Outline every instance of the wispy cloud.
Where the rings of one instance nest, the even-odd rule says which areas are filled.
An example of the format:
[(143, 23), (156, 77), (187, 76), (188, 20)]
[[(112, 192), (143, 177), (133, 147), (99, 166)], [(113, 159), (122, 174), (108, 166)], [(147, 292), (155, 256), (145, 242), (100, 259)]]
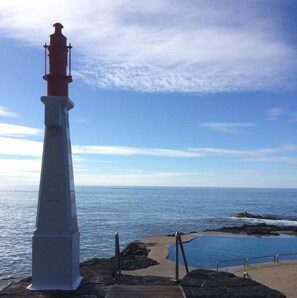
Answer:
[[(187, 148), (179, 150), (168, 148), (144, 148), (124, 146), (109, 146), (87, 145), (78, 145), (72, 144), (73, 159), (77, 161), (86, 161), (89, 159), (84, 155), (90, 155), (127, 156), (138, 156), (136, 155), (174, 158), (202, 158), (210, 156), (220, 156), (241, 157), (268, 157), (271, 155), (284, 154), (292, 152), (297, 152), (297, 146), (289, 144), (277, 147), (243, 150), (225, 148), (209, 147)], [(26, 131), (27, 127), (19, 126), (23, 129), (19, 130), (17, 126), (10, 130), (5, 130), (2, 134), (0, 129), (0, 154), (14, 156), (28, 156), (41, 157), (43, 144), (41, 141), (35, 141), (27, 139), (26, 137), (39, 133), (39, 130), (31, 128)], [(111, 163), (113, 160), (92, 160), (92, 162), (105, 163)], [(22, 136), (27, 132), (27, 136)]]
[[(289, 175), (287, 172), (279, 171), (260, 170), (251, 169), (247, 170), (232, 170), (221, 172), (223, 171), (197, 172), (159, 172), (128, 174), (116, 174), (84, 173), (78, 173), (75, 177), (78, 184), (85, 185), (114, 185), (123, 186), (121, 185), (138, 186), (140, 185), (145, 186), (191, 186), (195, 187), (204, 186), (217, 186), (258, 187), (270, 187), (278, 181), (278, 187), (296, 187), (296, 182), (293, 175)], [(252, 179), (257, 176), (265, 179)], [(285, 174), (285, 180), (280, 180), (279, 177), (284, 177)]]
[(204, 127), (217, 131), (225, 133), (236, 133), (240, 132), (244, 129), (247, 128), (251, 128), (257, 126), (253, 123), (249, 122), (233, 123), (215, 122), (209, 122), (205, 123), (202, 123), (201, 126)]
[(42, 134), (41, 133), (41, 130), (38, 129), (25, 126), (16, 125), (4, 123), (0, 123), (0, 136), (2, 136), (7, 137), (5, 136), (14, 137), (34, 136)]
[(269, 148), (254, 149), (248, 150), (236, 150), (232, 149), (216, 148), (193, 148), (187, 149), (192, 152), (196, 152), (202, 155), (216, 155), (223, 156), (244, 157), (255, 157), (264, 156), (272, 154), (282, 154), (290, 152), (297, 152), (297, 146), (295, 145), (284, 145), (284, 146)]
[(41, 159), (8, 159), (0, 158), (0, 186), (7, 186), (12, 184), (25, 185), (38, 185), (40, 179)]
[(266, 171), (252, 170), (232, 170), (228, 172), (230, 173), (230, 174), (238, 176), (250, 176), (255, 177), (253, 176), (258, 176), (263, 175), (268, 173)]
[(294, 166), (297, 166), (297, 158), (293, 157), (257, 157), (255, 158), (248, 158), (244, 159), (244, 161), (255, 162), (274, 162), (283, 163)]
[(35, 177), (40, 175), (41, 164), (41, 160), (39, 159), (0, 159), (0, 175), (19, 176), (21, 176), (29, 174)]
[(86, 119), (82, 118), (77, 118), (77, 117), (73, 119), (74, 122), (75, 120), (75, 122), (83, 124), (90, 123), (90, 121)]
[(75, 145), (72, 147), (75, 154), (86, 154), (109, 155), (120, 155), (124, 156), (135, 155), (148, 155), (153, 156), (174, 157), (200, 157), (199, 153), (183, 150), (179, 150), (159, 148), (137, 148), (133, 147), (115, 146), (83, 146)]
[(136, 173), (143, 173), (144, 171), (140, 169), (122, 169), (118, 168), (114, 170), (117, 170), (115, 171), (121, 172)]
[(265, 119), (270, 120), (272, 120), (270, 121), (276, 120), (284, 114), (284, 110), (283, 109), (278, 107), (273, 107), (275, 108), (270, 108), (267, 112), (267, 118)]
[[(277, 2), (265, 1), (204, 1), (152, 0), (148, 2), (143, 0), (135, 1), (130, 0), (88, 1), (54, 0), (47, 2), (33, 0), (21, 1), (0, 1), (0, 34), (35, 45), (41, 46), (55, 19), (65, 24), (65, 32), (75, 47), (79, 61), (74, 62), (75, 76), (96, 88), (119, 88), (155, 92), (217, 92), (239, 90), (259, 90), (275, 88), (285, 88), (294, 83), (293, 76), (296, 71), (296, 48), (284, 38), (280, 7)], [(265, 8), (266, 14), (261, 13)]]
[(42, 142), (34, 141), (29, 140), (21, 138), (10, 138), (0, 137), (0, 154), (4, 155), (13, 156), (26, 156), (37, 157), (41, 157), (42, 153), (42, 148), (43, 146)]
[(213, 173), (203, 172), (143, 172), (141, 173), (110, 174), (100, 174), (96, 173), (92, 174), (88, 173), (78, 173), (75, 177), (79, 184), (86, 185), (116, 185), (123, 186), (121, 185), (138, 186), (140, 185), (145, 186), (170, 186), (174, 185), (183, 186), (203, 186), (207, 185), (209, 177), (211, 177)]
[(0, 116), (5, 117), (16, 117), (18, 116), (17, 113), (16, 113), (9, 111), (10, 110), (3, 106), (0, 106)]
[[(233, 185), (244, 186), (242, 178), (235, 181), (237, 176), (246, 179), (249, 177), (264, 175), (271, 175), (272, 171), (259, 170), (257, 164), (257, 169), (252, 168), (253, 163), (280, 163), (287, 166), (285, 174), (291, 177), (287, 170), (288, 169), (296, 170), (297, 160), (295, 156), (297, 152), (297, 145), (286, 145), (277, 147), (243, 150), (228, 148), (203, 147), (197, 148), (187, 148), (180, 150), (165, 148), (143, 148), (123, 146), (85, 146), (73, 145), (75, 176), (75, 180), (78, 184), (125, 185), (156, 185), (165, 186), (169, 185), (190, 186), (201, 186), (210, 185), (220, 186)], [(42, 142), (29, 140), (24, 137), (19, 137), (18, 132), (15, 137), (6, 137), (0, 136), (0, 181), (3, 185), (7, 183), (15, 183), (38, 184), (40, 173), (42, 146)], [(248, 169), (235, 169), (222, 177), (222, 173), (217, 171), (198, 172), (192, 171), (162, 171), (148, 172), (143, 169), (118, 169), (118, 163), (111, 163), (108, 173), (100, 172), (100, 167), (89, 167), (90, 160), (94, 166), (94, 162), (113, 162), (112, 156), (121, 156), (134, 158), (132, 156), (149, 156), (159, 158), (179, 158), (177, 159), (189, 158), (203, 160), (219, 159), (223, 162), (228, 161), (245, 162), (245, 168), (248, 163), (252, 167)], [(108, 161), (98, 159), (103, 155), (108, 155), (110, 160)], [(237, 167), (237, 163), (231, 163)], [(293, 182), (287, 185), (295, 185)], [(279, 175), (284, 175), (281, 171)], [(94, 156), (89, 157), (90, 154)]]

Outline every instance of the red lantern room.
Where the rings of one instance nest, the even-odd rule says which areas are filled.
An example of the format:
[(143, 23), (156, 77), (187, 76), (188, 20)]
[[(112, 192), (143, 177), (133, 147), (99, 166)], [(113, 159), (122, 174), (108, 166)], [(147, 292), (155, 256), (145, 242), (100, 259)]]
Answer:
[[(63, 26), (59, 23), (55, 23), (53, 26), (55, 27), (55, 32), (50, 35), (50, 45), (44, 44), (45, 52), (45, 74), (42, 78), (48, 82), (47, 87), (47, 96), (68, 96), (68, 84), (72, 82), (71, 69), (71, 44), (67, 45), (67, 38), (62, 34), (62, 30)], [(49, 72), (47, 75), (47, 52), (48, 50), (49, 62)], [(68, 75), (67, 72), (67, 68), (68, 62), (69, 60)]]

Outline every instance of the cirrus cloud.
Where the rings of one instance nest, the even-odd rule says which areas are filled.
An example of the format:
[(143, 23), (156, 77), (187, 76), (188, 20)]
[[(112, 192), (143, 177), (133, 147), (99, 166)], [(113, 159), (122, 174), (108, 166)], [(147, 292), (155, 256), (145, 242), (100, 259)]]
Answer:
[(2, 106), (0, 106), (0, 116), (7, 117), (17, 117), (17, 114), (8, 110), (6, 107)]
[(65, 25), (65, 33), (73, 43), (77, 52), (74, 68), (74, 76), (95, 88), (117, 88), (149, 92), (217, 92), (247, 90), (265, 90), (273, 88), (286, 88), (295, 84), (293, 78), (297, 66), (296, 51), (290, 42), (284, 38), (285, 28), (282, 21), (286, 17), (281, 13), (281, 1), (255, 1), (241, 2), (233, 0), (213, 1), (186, 1), (170, 0), (135, 1), (129, 0), (89, 1), (53, 0), (49, 2), (33, 0), (22, 1), (14, 0), (7, 1), (1, 0), (0, 5), (0, 34), (38, 46), (42, 46), (45, 36), (49, 35), (51, 24), (58, 20)]
[(0, 123), (0, 137), (3, 136), (10, 136), (17, 137), (30, 136), (41, 135), (41, 130), (39, 129), (29, 127), (25, 126), (10, 124), (4, 123)]
[(205, 123), (202, 123), (201, 126), (204, 127), (217, 131), (227, 133), (236, 133), (241, 131), (242, 129), (247, 128), (251, 128), (256, 126), (254, 123), (248, 122), (233, 123), (217, 122), (209, 122)]

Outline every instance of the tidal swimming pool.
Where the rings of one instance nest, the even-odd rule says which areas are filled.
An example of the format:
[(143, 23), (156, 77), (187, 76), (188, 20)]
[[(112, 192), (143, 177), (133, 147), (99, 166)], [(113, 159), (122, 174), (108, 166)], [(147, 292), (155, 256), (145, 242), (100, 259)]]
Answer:
[[(291, 253), (296, 253), (296, 256), (284, 256), (279, 260), (297, 260), (297, 237), (284, 235), (276, 236), (265, 236), (261, 237), (249, 236), (237, 236), (215, 235), (199, 235), (199, 237), (187, 243), (184, 243), (184, 247), (188, 264), (190, 266), (202, 268), (216, 268), (216, 262), (221, 259), (246, 258), (257, 256), (264, 256)], [(273, 258), (262, 258), (260, 259), (254, 259), (250, 260), (250, 264), (256, 263), (271, 262)], [(175, 245), (170, 245), (168, 259), (175, 261)], [(239, 266), (243, 264), (243, 261), (236, 261), (223, 264), (219, 267), (235, 266)], [(179, 258), (181, 264), (183, 262), (179, 248)]]

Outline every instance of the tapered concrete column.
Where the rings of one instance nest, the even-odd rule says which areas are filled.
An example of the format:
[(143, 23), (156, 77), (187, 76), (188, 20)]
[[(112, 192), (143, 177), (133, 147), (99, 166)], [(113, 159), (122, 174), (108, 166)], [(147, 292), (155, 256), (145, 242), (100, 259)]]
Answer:
[(48, 96), (42, 96), (41, 100), (45, 106), (45, 132), (41, 174), (36, 223), (36, 229), (33, 236), (32, 255), (32, 283), (28, 288), (32, 290), (74, 290), (79, 286), (81, 279), (79, 272), (79, 231), (77, 221), (74, 185), (73, 169), (70, 138), (68, 114), (74, 105), (68, 96), (68, 83), (72, 81), (71, 76), (66, 76), (67, 54), (66, 38), (61, 34), (62, 25), (58, 23), (55, 26), (55, 33), (51, 35), (51, 43), (49, 47), (50, 67), (50, 73), (43, 78), (48, 81)]
[(45, 132), (43, 156), (36, 226), (33, 239), (32, 282), (30, 289), (37, 290), (71, 290), (75, 289), (79, 286), (81, 279), (79, 275), (79, 232), (77, 222), (74, 185), (71, 149), (68, 116), (68, 111), (73, 107), (73, 103), (68, 97), (60, 96), (44, 96), (41, 99), (45, 106)]

